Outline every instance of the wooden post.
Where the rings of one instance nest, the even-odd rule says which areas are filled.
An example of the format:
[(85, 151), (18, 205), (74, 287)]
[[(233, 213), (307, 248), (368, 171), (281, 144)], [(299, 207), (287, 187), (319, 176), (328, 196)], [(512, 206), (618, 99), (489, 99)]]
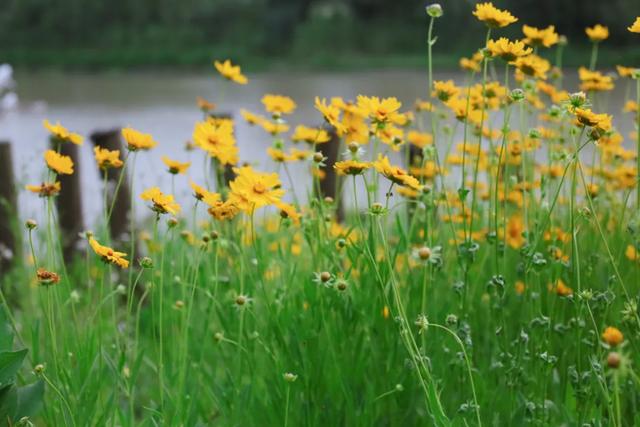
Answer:
[(10, 143), (3, 140), (0, 144), (0, 273), (5, 273), (14, 265), (15, 261), (20, 259), (20, 253), (18, 250), (18, 240), (15, 234), (17, 223), (17, 202), (13, 168), (11, 147)]
[(70, 157), (74, 164), (74, 173), (70, 175), (58, 175), (57, 179), (61, 185), (61, 190), (59, 194), (55, 199), (58, 215), (58, 220), (60, 228), (60, 237), (62, 241), (63, 258), (67, 263), (71, 262), (75, 254), (80, 248), (80, 244), (83, 239), (79, 234), (84, 231), (84, 223), (82, 205), (82, 198), (80, 178), (81, 169), (79, 158), (79, 150), (77, 145), (67, 142), (61, 143), (51, 137), (50, 144), (53, 150), (59, 150), (60, 154)]
[(330, 197), (338, 204), (335, 208), (336, 217), (339, 222), (344, 218), (344, 211), (342, 202), (336, 198), (340, 183), (340, 180), (334, 168), (334, 164), (339, 160), (340, 142), (340, 138), (334, 128), (328, 129), (327, 130), (331, 139), (327, 142), (319, 145), (318, 148), (327, 159), (325, 162), (326, 165), (324, 169), (325, 175), (324, 179), (320, 180), (320, 189), (322, 193), (322, 197)]
[[(112, 191), (108, 193), (106, 209), (109, 209), (113, 203), (113, 210), (110, 219), (109, 226), (110, 234), (112, 239), (121, 242), (129, 239), (129, 228), (132, 211), (131, 206), (131, 197), (130, 188), (126, 171), (122, 168), (109, 168), (107, 171), (107, 180)], [(121, 129), (113, 129), (104, 131), (95, 131), (90, 135), (90, 139), (95, 146), (105, 149), (119, 151), (122, 160), (127, 153), (121, 138)], [(122, 180), (114, 201), (114, 193), (120, 179)], [(98, 168), (98, 170), (102, 178), (104, 171)]]

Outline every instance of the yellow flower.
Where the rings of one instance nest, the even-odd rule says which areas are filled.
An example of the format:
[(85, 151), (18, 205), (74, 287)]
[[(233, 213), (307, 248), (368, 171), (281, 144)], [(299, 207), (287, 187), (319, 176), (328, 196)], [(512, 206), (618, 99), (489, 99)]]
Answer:
[(180, 211), (181, 207), (178, 203), (174, 201), (174, 197), (171, 195), (166, 195), (161, 192), (158, 187), (151, 187), (143, 192), (140, 196), (142, 200), (151, 201), (153, 204), (151, 208), (154, 211), (159, 214), (167, 214), (165, 213), (175, 214)]
[(192, 137), (194, 144), (210, 154), (210, 156), (216, 158), (220, 163), (224, 165), (228, 164), (232, 165), (238, 163), (238, 148), (235, 144), (235, 140), (232, 122), (228, 121), (222, 122), (218, 125), (208, 121), (196, 123)]
[(245, 121), (250, 125), (255, 125), (260, 124), (268, 119), (265, 118), (265, 117), (258, 114), (251, 113), (251, 112), (245, 109), (241, 109), (240, 112)]
[(524, 230), (524, 225), (521, 217), (517, 215), (513, 215), (507, 223), (506, 232), (506, 243), (510, 246), (515, 249), (519, 249), (524, 245), (525, 239), (522, 234)]
[(144, 150), (148, 150), (155, 147), (157, 143), (150, 134), (145, 134), (129, 127), (123, 128), (121, 132), (124, 139), (127, 144), (127, 148), (131, 151)]
[(198, 185), (192, 181), (190, 181), (190, 185), (193, 191), (193, 195), (198, 201), (202, 201), (211, 207), (217, 206), (215, 205), (220, 199), (220, 194), (214, 192), (210, 192), (206, 189)]
[(604, 132), (611, 130), (612, 126), (611, 119), (612, 121), (612, 116), (605, 114), (598, 114), (594, 113), (589, 109), (576, 108), (574, 112), (578, 121), (580, 125), (585, 126), (596, 128), (601, 130)]
[(638, 251), (636, 250), (635, 246), (631, 245), (628, 245), (625, 251), (625, 255), (630, 261), (634, 261), (639, 259), (638, 255)]
[(368, 162), (362, 162), (354, 160), (346, 160), (334, 163), (334, 168), (339, 175), (358, 175), (362, 174), (364, 170), (369, 169), (372, 165)]
[(413, 145), (421, 149), (428, 145), (431, 145), (433, 142), (433, 136), (429, 133), (420, 132), (412, 130), (408, 132), (406, 140)]
[(185, 162), (185, 163), (172, 160), (166, 156), (162, 156), (161, 160), (168, 168), (169, 173), (174, 174), (183, 174), (187, 171), (191, 164), (191, 162)]
[(481, 72), (481, 64), (484, 59), (483, 54), (479, 51), (475, 52), (470, 59), (464, 57), (460, 59), (459, 64), (462, 69), (473, 72)]
[(449, 99), (458, 95), (461, 90), (454, 84), (453, 80), (448, 80), (446, 81), (433, 81), (433, 87), (432, 96), (437, 96), (437, 98), (444, 102), (448, 101)]
[(41, 197), (48, 197), (57, 195), (61, 191), (61, 186), (60, 182), (48, 183), (43, 182), (39, 185), (25, 185), (26, 190), (37, 194)]
[(36, 272), (36, 277), (38, 281), (41, 285), (48, 286), (56, 284), (60, 282), (60, 277), (57, 273), (47, 270), (43, 268), (38, 268)]
[(556, 280), (556, 285), (554, 290), (558, 296), (568, 296), (573, 294), (573, 289), (568, 286), (560, 279)]
[(330, 136), (326, 130), (318, 128), (312, 128), (302, 125), (298, 125), (295, 129), (291, 139), (296, 142), (303, 141), (311, 145), (325, 143), (330, 140)]
[(622, 77), (632, 77), (635, 70), (635, 68), (622, 66), (620, 65), (616, 65), (616, 67), (617, 71), (621, 78)]
[(632, 25), (633, 26), (628, 27), (628, 31), (632, 32), (633, 33), (640, 33), (640, 17), (637, 17)]
[(59, 174), (65, 174), (69, 175), (73, 174), (74, 170), (73, 168), (74, 166), (72, 159), (68, 156), (63, 155), (59, 154), (55, 151), (51, 150), (47, 150), (44, 154), (44, 156), (47, 166), (53, 171)]
[(473, 14), (480, 21), (484, 23), (491, 28), (499, 28), (507, 26), (518, 21), (511, 13), (505, 10), (501, 10), (494, 7), (492, 3), (488, 2), (484, 3), (478, 3)]
[(590, 40), (593, 42), (601, 42), (609, 37), (609, 32), (608, 27), (600, 25), (601, 24), (597, 24), (593, 27), (589, 27), (585, 28), (585, 32)]
[(528, 55), (532, 52), (532, 48), (527, 48), (522, 41), (517, 41), (513, 42), (504, 37), (500, 37), (497, 41), (489, 40), (487, 44), (487, 48), (491, 54), (492, 57), (499, 57), (508, 62), (514, 61), (516, 59)]
[(416, 190), (421, 190), (422, 187), (417, 179), (410, 175), (402, 168), (390, 164), (388, 157), (387, 157), (379, 153), (377, 161), (372, 164), (378, 172), (394, 183)]
[(218, 72), (226, 79), (242, 85), (249, 83), (247, 77), (242, 74), (240, 66), (232, 65), (231, 61), (227, 59), (222, 63), (218, 61), (214, 61), (214, 65)]
[(528, 76), (544, 80), (548, 77), (546, 74), (550, 68), (550, 64), (547, 60), (536, 55), (531, 54), (527, 56), (518, 58), (514, 61), (514, 65), (519, 71)]
[(83, 137), (77, 133), (73, 133), (69, 131), (63, 126), (58, 122), (53, 126), (48, 120), (44, 120), (43, 125), (50, 133), (53, 137), (60, 141), (65, 142), (70, 142), (77, 145), (82, 145), (83, 141)]
[(332, 103), (327, 106), (326, 99), (320, 99), (319, 97), (315, 97), (315, 108), (321, 112), (326, 122), (335, 128), (339, 131), (344, 130), (344, 126), (340, 122), (340, 115), (341, 111), (340, 108)]
[(230, 190), (229, 201), (245, 212), (250, 212), (255, 209), (265, 206), (274, 204), (280, 200), (284, 194), (284, 190), (280, 188), (281, 184), (277, 173), (262, 173), (254, 171), (251, 166), (243, 166), (245, 167), (233, 169), (237, 176), (234, 180), (230, 182)]
[(296, 108), (296, 103), (290, 97), (278, 95), (267, 94), (263, 96), (261, 101), (265, 107), (266, 111), (273, 114), (275, 116), (279, 116), (283, 114), (291, 114)]
[(261, 127), (268, 133), (274, 136), (279, 134), (288, 132), (290, 128), (289, 125), (280, 121), (273, 121), (265, 120), (257, 124)]
[(199, 96), (196, 98), (196, 102), (199, 109), (206, 113), (208, 112), (216, 109), (216, 104), (212, 102), (210, 102), (203, 98)]
[(615, 327), (610, 326), (605, 329), (602, 335), (602, 339), (608, 344), (613, 347), (617, 346), (624, 341), (624, 336), (620, 330)]
[(275, 206), (280, 210), (280, 214), (282, 218), (288, 218), (292, 220), (295, 224), (299, 224), (301, 216), (299, 212), (297, 212), (294, 206), (280, 201), (276, 201)]
[(358, 95), (357, 99), (358, 107), (364, 111), (367, 116), (368, 116), (377, 123), (386, 123), (394, 120), (398, 113), (399, 108), (401, 107), (401, 103), (394, 97), (381, 99), (377, 97), (369, 97), (361, 95)]
[(544, 29), (540, 29), (526, 25), (524, 25), (522, 30), (525, 36), (524, 41), (527, 44), (531, 46), (542, 46), (548, 48), (558, 43), (559, 35), (555, 31), (555, 27), (552, 25)]
[(96, 161), (100, 169), (105, 170), (109, 168), (118, 168), (122, 167), (123, 163), (119, 158), (120, 152), (119, 150), (110, 150), (95, 146), (94, 149), (94, 153)]
[(579, 67), (579, 78), (581, 82), (580, 90), (587, 92), (588, 91), (606, 91), (613, 90), (614, 88), (613, 78), (610, 76), (606, 76), (599, 72), (595, 71), (591, 71), (584, 67)]
[(118, 266), (122, 268), (127, 268), (129, 265), (129, 261), (125, 259), (126, 253), (118, 252), (109, 247), (99, 244), (92, 236), (89, 240), (90, 245), (96, 254), (102, 258), (104, 262), (110, 263)]
[(224, 202), (218, 201), (212, 206), (208, 209), (209, 214), (213, 216), (217, 220), (221, 221), (225, 220), (229, 220), (236, 216), (239, 212), (239, 208), (233, 203), (229, 201)]

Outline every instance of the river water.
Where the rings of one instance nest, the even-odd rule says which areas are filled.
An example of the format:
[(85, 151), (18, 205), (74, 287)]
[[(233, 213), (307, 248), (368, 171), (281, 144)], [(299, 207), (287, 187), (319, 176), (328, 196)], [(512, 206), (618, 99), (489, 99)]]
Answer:
[[(193, 160), (188, 176), (177, 176), (175, 184), (177, 199), (190, 205), (188, 179), (201, 183), (205, 179), (200, 152), (185, 152), (184, 146), (201, 114), (194, 103), (197, 95), (218, 102), (220, 111), (229, 112), (239, 118), (239, 108), (245, 108), (255, 112), (262, 112), (261, 96), (267, 92), (291, 96), (298, 103), (298, 109), (289, 119), (292, 129), (298, 124), (318, 125), (323, 119), (313, 106), (314, 97), (340, 96), (352, 100), (359, 94), (397, 97), (409, 108), (417, 97), (426, 97), (426, 73), (416, 70), (395, 70), (341, 73), (290, 73), (284, 72), (250, 75), (250, 83), (244, 87), (221, 82), (212, 69), (211, 73), (159, 73), (147, 72), (90, 74), (64, 73), (16, 73), (20, 108), (0, 118), (0, 140), (9, 140), (13, 146), (13, 160), (20, 184), (41, 182), (43, 170), (42, 154), (47, 145), (47, 133), (42, 124), (42, 120), (58, 121), (71, 130), (87, 136), (93, 131), (128, 126), (153, 134), (159, 145), (155, 150), (138, 154), (135, 180), (136, 194), (151, 185), (158, 185), (164, 191), (171, 191), (171, 179), (159, 160), (163, 154), (177, 160)], [(92, 144), (87, 141), (81, 148), (80, 170), (84, 192), (83, 204), (87, 221), (91, 225), (102, 209), (101, 182), (93, 160)], [(236, 134), (242, 161), (255, 162), (260, 170), (276, 170), (265, 151), (272, 139), (261, 130), (247, 125), (240, 118), (237, 122)], [(609, 100), (609, 110), (622, 119), (615, 124), (627, 134), (633, 125), (629, 116), (618, 116), (625, 96), (625, 85), (620, 83)], [(42, 206), (34, 195), (21, 192), (19, 200), (20, 216), (41, 218)], [(305, 191), (310, 179), (301, 165), (291, 169), (298, 195)], [(458, 72), (434, 76), (438, 79), (453, 78), (461, 85), (464, 77)], [(575, 89), (575, 77), (567, 79), (569, 89)], [(285, 188), (290, 186), (283, 176)]]

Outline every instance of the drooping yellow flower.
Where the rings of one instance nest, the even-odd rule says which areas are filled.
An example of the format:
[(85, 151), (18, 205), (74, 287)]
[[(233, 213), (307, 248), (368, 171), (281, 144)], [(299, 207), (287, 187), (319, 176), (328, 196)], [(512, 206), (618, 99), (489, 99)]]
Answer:
[(357, 104), (360, 109), (376, 123), (386, 123), (393, 120), (399, 114), (398, 111), (402, 104), (394, 97), (385, 98), (381, 99), (377, 97), (369, 97), (361, 95), (358, 95), (357, 100)]
[(99, 168), (103, 170), (110, 168), (119, 168), (123, 166), (123, 161), (119, 158), (120, 154), (120, 150), (110, 150), (96, 146), (94, 149), (94, 155)]
[(544, 29), (539, 29), (528, 25), (524, 25), (522, 29), (525, 36), (523, 41), (527, 44), (531, 46), (537, 46), (544, 47), (548, 48), (558, 43), (559, 35), (555, 31), (555, 27), (552, 25)]
[(125, 253), (119, 252), (111, 248), (100, 244), (92, 237), (89, 240), (90, 245), (96, 254), (101, 257), (103, 261), (120, 267), (124, 269), (129, 266), (129, 261), (125, 259), (126, 255)]
[(124, 139), (127, 144), (127, 148), (131, 151), (144, 150), (148, 150), (155, 147), (157, 143), (150, 134), (146, 134), (131, 128), (127, 127), (128, 128), (123, 128), (121, 132)]
[(192, 181), (190, 181), (190, 185), (193, 191), (193, 195), (198, 201), (202, 201), (211, 207), (214, 207), (221, 197), (218, 193), (208, 191), (207, 189), (198, 185)]
[(257, 124), (264, 130), (268, 133), (274, 136), (287, 132), (291, 129), (289, 125), (280, 121), (264, 120)]
[(265, 107), (266, 111), (273, 114), (275, 116), (279, 116), (283, 114), (291, 114), (297, 107), (295, 103), (292, 98), (285, 96), (279, 95), (267, 94), (263, 96), (261, 101)]
[(334, 164), (334, 168), (339, 175), (358, 175), (362, 174), (364, 170), (368, 169), (373, 165), (369, 162), (363, 162), (355, 160), (346, 160), (344, 161), (339, 161)]
[(585, 32), (590, 40), (593, 42), (601, 42), (609, 37), (609, 31), (608, 27), (600, 25), (599, 23), (594, 26), (585, 28)]
[(527, 48), (522, 41), (509, 41), (506, 37), (502, 37), (497, 40), (489, 40), (487, 44), (487, 48), (492, 57), (499, 57), (505, 61), (511, 62), (518, 58), (528, 55), (532, 52), (532, 48)]
[(633, 33), (640, 33), (640, 17), (637, 17), (634, 22), (629, 28), (628, 26), (628, 31), (632, 32)]
[(237, 65), (233, 65), (229, 59), (228, 59), (223, 62), (214, 61), (214, 65), (217, 70), (222, 76), (228, 80), (239, 84), (244, 85), (248, 83), (248, 78), (241, 73), (241, 68)]
[(261, 173), (253, 170), (251, 166), (246, 166), (233, 169), (236, 174), (236, 178), (230, 182), (230, 190), (229, 201), (245, 212), (250, 212), (258, 208), (269, 205), (273, 205), (281, 199), (285, 192), (281, 187), (281, 183), (277, 173)]
[(29, 191), (38, 194), (39, 197), (49, 197), (57, 195), (61, 191), (61, 186), (60, 182), (48, 183), (44, 182), (39, 185), (26, 185), (25, 188)]
[(381, 154), (379, 154), (377, 160), (372, 164), (378, 172), (394, 183), (411, 188), (415, 190), (421, 190), (422, 187), (417, 179), (407, 173), (407, 171), (397, 166), (391, 165), (388, 157)]
[(547, 78), (547, 73), (550, 68), (550, 63), (545, 59), (537, 55), (532, 54), (527, 56), (518, 58), (514, 61), (514, 65), (519, 71), (528, 76), (544, 80)]
[(50, 132), (51, 136), (59, 141), (66, 142), (70, 142), (76, 145), (82, 145), (83, 141), (83, 137), (76, 133), (71, 132), (63, 126), (58, 122), (56, 124), (52, 124), (47, 120), (43, 120), (43, 126)]
[(501, 10), (497, 8), (490, 2), (486, 2), (484, 3), (478, 3), (473, 14), (479, 20), (491, 28), (502, 28), (518, 21), (519, 20), (506, 10)]
[(74, 165), (72, 159), (68, 156), (63, 155), (59, 154), (55, 151), (51, 150), (47, 150), (44, 154), (45, 161), (49, 169), (59, 174), (65, 174), (69, 175), (73, 174), (74, 170)]
[(228, 121), (222, 122), (218, 125), (208, 121), (196, 123), (192, 137), (195, 145), (208, 152), (210, 156), (216, 158), (221, 164), (226, 165), (228, 164), (233, 165), (238, 162), (238, 150), (234, 135), (232, 122)]
[(302, 125), (298, 125), (295, 129), (291, 139), (296, 142), (303, 141), (307, 143), (312, 145), (325, 143), (330, 140), (330, 136), (326, 130), (319, 128), (313, 128)]
[(613, 347), (617, 346), (624, 341), (624, 336), (620, 330), (615, 327), (608, 326), (604, 331), (602, 335), (602, 339), (608, 344)]
[(456, 96), (460, 93), (460, 89), (456, 86), (452, 79), (445, 81), (433, 81), (433, 87), (432, 96), (436, 96), (440, 101), (447, 102), (451, 98)]
[(152, 203), (151, 209), (158, 214), (167, 214), (165, 213), (175, 214), (179, 212), (181, 208), (179, 204), (174, 201), (174, 197), (171, 195), (162, 193), (158, 187), (151, 187), (143, 192), (140, 196), (142, 200), (151, 201)]
[(178, 174), (183, 174), (187, 171), (191, 164), (191, 162), (182, 162), (176, 161), (171, 159), (166, 156), (162, 156), (161, 159), (168, 168), (168, 172), (175, 175)]
[(471, 58), (464, 57), (459, 60), (459, 64), (462, 69), (473, 72), (481, 72), (481, 64), (484, 59), (483, 55), (479, 50), (473, 54)]

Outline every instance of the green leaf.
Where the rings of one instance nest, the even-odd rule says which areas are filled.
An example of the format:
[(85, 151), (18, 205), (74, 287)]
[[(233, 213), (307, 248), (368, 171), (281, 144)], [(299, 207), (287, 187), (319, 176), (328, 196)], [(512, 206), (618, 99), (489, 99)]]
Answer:
[(0, 425), (10, 425), (10, 421), (13, 420), (16, 413), (18, 403), (17, 390), (12, 384), (1, 389), (0, 390)]
[(17, 421), (21, 418), (27, 416), (31, 417), (36, 415), (41, 409), (43, 405), (44, 389), (44, 382), (40, 380), (32, 384), (19, 388), (17, 392), (17, 411), (15, 415), (14, 421)]
[(14, 377), (20, 368), (23, 361), (28, 351), (27, 349), (24, 349), (13, 352), (8, 351), (0, 352), (0, 386), (3, 386), (12, 382)]
[(0, 351), (8, 351), (12, 350), (13, 346), (13, 332), (7, 318), (4, 306), (0, 306)]

